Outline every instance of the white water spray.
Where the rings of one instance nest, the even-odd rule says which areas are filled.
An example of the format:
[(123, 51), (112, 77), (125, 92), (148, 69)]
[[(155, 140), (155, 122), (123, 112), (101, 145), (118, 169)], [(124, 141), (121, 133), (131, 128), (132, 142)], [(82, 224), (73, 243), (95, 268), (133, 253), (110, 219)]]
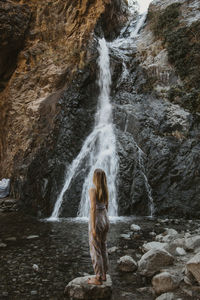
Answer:
[(112, 108), (109, 97), (110, 95), (110, 91), (111, 77), (110, 70), (109, 51), (105, 39), (101, 39), (99, 42), (99, 60), (98, 62), (100, 71), (99, 82), (100, 93), (99, 98), (98, 109), (96, 115), (95, 126), (92, 132), (85, 141), (79, 154), (73, 161), (66, 174), (65, 183), (57, 199), (52, 215), (48, 220), (57, 220), (59, 216), (64, 194), (68, 189), (72, 180), (75, 176), (84, 158), (89, 155), (87, 166), (89, 169), (89, 173), (85, 180), (83, 187), (81, 201), (78, 213), (79, 217), (87, 217), (89, 214), (89, 197), (88, 190), (92, 183), (93, 172), (97, 168), (101, 168), (106, 172), (108, 184), (109, 196), (109, 205), (108, 214), (111, 216), (117, 216), (117, 207), (115, 183), (118, 166), (118, 161), (116, 153), (116, 144), (112, 120)]
[(89, 216), (89, 200), (88, 189), (91, 185), (94, 171), (97, 167), (102, 169), (106, 172), (109, 194), (109, 203), (108, 212), (109, 216), (117, 216), (117, 212), (116, 189), (115, 185), (116, 177), (118, 169), (118, 160), (116, 152), (116, 144), (114, 131), (112, 121), (112, 107), (110, 103), (110, 89), (111, 81), (110, 66), (109, 51), (105, 39), (101, 39), (99, 42), (99, 59), (98, 63), (100, 72), (99, 79), (99, 86), (100, 90), (99, 101), (99, 109), (96, 115), (96, 120), (95, 125), (94, 132), (99, 128), (101, 128), (96, 145), (92, 150), (89, 157), (88, 166), (90, 170), (88, 175), (84, 183), (82, 193), (81, 201), (79, 209), (79, 217)]
[[(149, 5), (152, 0), (138, 0), (138, 11), (139, 15), (136, 24), (130, 24), (131, 31), (129, 36), (125, 38), (121, 36), (112, 43), (106, 43), (105, 39), (101, 39), (99, 42), (99, 66), (100, 70), (99, 83), (100, 90), (99, 101), (99, 106), (96, 115), (96, 119), (95, 126), (92, 132), (86, 139), (78, 156), (74, 159), (67, 172), (65, 178), (65, 183), (57, 199), (52, 215), (48, 220), (58, 220), (65, 192), (67, 191), (81, 164), (84, 159), (89, 156), (87, 167), (90, 169), (83, 185), (81, 201), (78, 213), (79, 217), (87, 217), (89, 213), (89, 203), (88, 188), (91, 186), (93, 173), (96, 168), (102, 168), (106, 173), (108, 182), (109, 196), (109, 208), (108, 212), (110, 216), (117, 216), (118, 207), (117, 207), (115, 182), (118, 169), (118, 160), (116, 152), (116, 143), (112, 121), (112, 108), (109, 97), (110, 93), (111, 76), (109, 62), (109, 51), (108, 46), (123, 62), (123, 73), (122, 80), (124, 81), (128, 76), (128, 71), (126, 67), (126, 62), (130, 57), (126, 55), (134, 45), (133, 42), (137, 36), (145, 21)], [(128, 0), (130, 11), (135, 11), (135, 7), (137, 6), (133, 0)], [(143, 172), (146, 188), (150, 187), (145, 172)], [(150, 190), (148, 194), (151, 203), (153, 203)], [(153, 206), (149, 208), (152, 213), (153, 211)], [(141, 167), (143, 163), (139, 158)]]

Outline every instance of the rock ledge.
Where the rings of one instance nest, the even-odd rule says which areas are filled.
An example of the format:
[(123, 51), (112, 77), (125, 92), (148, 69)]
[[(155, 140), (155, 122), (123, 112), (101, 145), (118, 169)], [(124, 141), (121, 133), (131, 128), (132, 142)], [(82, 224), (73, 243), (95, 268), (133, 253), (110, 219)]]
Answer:
[(112, 293), (112, 281), (109, 275), (107, 275), (107, 280), (105, 283), (104, 281), (102, 285), (96, 285), (88, 284), (87, 282), (88, 278), (90, 278), (94, 277), (94, 275), (92, 276), (88, 276), (80, 277), (76, 278), (69, 282), (65, 289), (65, 294), (66, 294), (73, 299), (109, 299)]

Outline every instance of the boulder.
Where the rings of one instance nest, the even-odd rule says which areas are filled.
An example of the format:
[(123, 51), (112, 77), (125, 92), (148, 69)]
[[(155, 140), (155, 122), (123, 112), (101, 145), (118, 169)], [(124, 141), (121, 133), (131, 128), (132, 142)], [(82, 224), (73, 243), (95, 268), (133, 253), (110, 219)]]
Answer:
[(152, 284), (154, 289), (157, 295), (158, 294), (159, 294), (171, 291), (177, 288), (178, 287), (181, 280), (182, 279), (178, 276), (174, 274), (172, 274), (168, 272), (163, 272), (156, 275), (152, 278)]
[(182, 248), (181, 247), (177, 247), (175, 251), (175, 254), (179, 256), (183, 256), (186, 255), (186, 251)]
[(137, 268), (137, 264), (132, 257), (131, 257), (127, 255), (126, 255), (122, 257), (118, 260), (118, 265), (120, 270), (124, 272), (134, 272)]
[(187, 262), (186, 265), (187, 271), (191, 272), (192, 274), (198, 282), (200, 285), (200, 252), (198, 253)]
[(163, 249), (157, 249), (153, 248), (143, 255), (139, 262), (138, 263), (138, 270), (140, 274), (148, 277), (152, 276), (157, 272), (161, 269), (160, 268), (173, 264), (174, 260), (174, 257), (165, 250)]
[(118, 249), (118, 247), (114, 246), (108, 249), (108, 254), (110, 254), (115, 253)]
[(194, 250), (195, 248), (200, 246), (200, 235), (196, 235), (196, 236), (187, 237), (185, 240), (185, 243), (186, 249), (190, 250)]
[(141, 227), (140, 226), (136, 224), (132, 224), (130, 228), (132, 231), (140, 231), (141, 229)]
[(120, 237), (127, 240), (131, 240), (131, 235), (129, 234), (120, 234)]
[(89, 276), (79, 277), (74, 279), (68, 283), (65, 289), (64, 293), (68, 295), (70, 298), (75, 299), (85, 299), (83, 300), (90, 299), (106, 299), (110, 297), (112, 293), (112, 281), (109, 275), (107, 275), (107, 280), (105, 283), (104, 281), (102, 285), (96, 285), (88, 284), (87, 282), (89, 277), (90, 278), (95, 277), (94, 274), (93, 276)]
[(165, 293), (161, 295), (154, 300), (174, 300), (174, 294), (172, 293)]
[(143, 244), (143, 245), (142, 247), (145, 252), (146, 252), (154, 248), (159, 249), (164, 249), (167, 245), (167, 243), (164, 243), (153, 241), (151, 242), (150, 242)]
[(175, 230), (171, 228), (165, 228), (165, 231), (161, 234), (157, 235), (155, 238), (156, 241), (163, 242), (169, 242), (173, 240), (178, 234), (179, 233)]

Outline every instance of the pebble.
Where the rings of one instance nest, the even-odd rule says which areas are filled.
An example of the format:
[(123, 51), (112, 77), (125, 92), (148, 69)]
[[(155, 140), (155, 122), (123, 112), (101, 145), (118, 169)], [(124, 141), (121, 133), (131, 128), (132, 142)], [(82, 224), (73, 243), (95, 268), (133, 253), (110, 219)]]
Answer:
[(34, 291), (31, 291), (31, 295), (37, 295), (37, 291), (36, 290), (32, 290)]
[(39, 235), (30, 235), (25, 238), (27, 239), (32, 239), (39, 238)]
[(0, 248), (3, 248), (7, 246), (8, 245), (4, 243), (0, 243)]
[(142, 228), (138, 225), (134, 224), (131, 225), (131, 230), (134, 231), (140, 231), (141, 229)]
[(8, 238), (4, 239), (7, 241), (16, 241), (16, 237), (10, 237)]

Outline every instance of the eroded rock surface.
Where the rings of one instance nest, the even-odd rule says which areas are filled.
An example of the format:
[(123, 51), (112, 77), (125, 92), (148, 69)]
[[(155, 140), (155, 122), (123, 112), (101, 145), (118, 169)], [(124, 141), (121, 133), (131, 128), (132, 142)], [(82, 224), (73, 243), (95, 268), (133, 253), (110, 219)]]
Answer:
[(87, 283), (88, 279), (93, 277), (95, 276), (90, 276), (80, 277), (76, 278), (70, 282), (68, 284), (65, 289), (65, 294), (66, 294), (73, 299), (109, 299), (112, 293), (112, 283), (111, 279), (109, 275), (107, 275), (107, 281), (105, 282), (101, 285), (95, 285), (89, 284)]

